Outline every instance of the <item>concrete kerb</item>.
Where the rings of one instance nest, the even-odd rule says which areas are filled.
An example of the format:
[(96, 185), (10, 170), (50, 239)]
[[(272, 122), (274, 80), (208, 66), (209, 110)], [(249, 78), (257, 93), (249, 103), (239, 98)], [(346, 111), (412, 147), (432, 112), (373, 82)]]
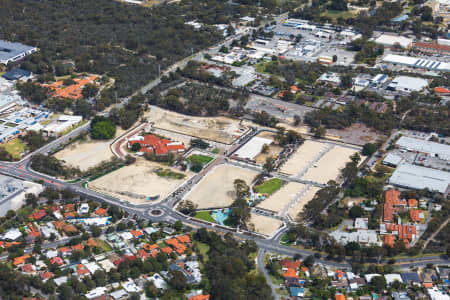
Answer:
[[(143, 127), (149, 123), (141, 123), (127, 131), (123, 133), (123, 134), (116, 138), (114, 140), (110, 145), (111, 152), (114, 153), (112, 154), (118, 158), (122, 158), (120, 156), (115, 150), (116, 143), (120, 141), (125, 137), (125, 138), (131, 135), (131, 134), (135, 134), (137, 131), (141, 130), (141, 126)], [(119, 146), (120, 148), (120, 145)]]

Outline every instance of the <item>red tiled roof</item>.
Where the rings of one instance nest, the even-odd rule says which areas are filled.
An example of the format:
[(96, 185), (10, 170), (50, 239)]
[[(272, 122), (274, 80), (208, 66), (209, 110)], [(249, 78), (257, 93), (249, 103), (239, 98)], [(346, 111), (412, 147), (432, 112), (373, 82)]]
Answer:
[(420, 214), (424, 212), (421, 210), (414, 209), (410, 209), (409, 211), (410, 213), (410, 217), (413, 222), (417, 222), (416, 223), (421, 221), (422, 219), (420, 218)]
[(64, 205), (64, 209), (66, 213), (67, 212), (74, 211), (75, 209), (74, 204), (66, 204), (68, 205)]
[(446, 94), (450, 93), (450, 90), (446, 88), (442, 87), (435, 87), (434, 90), (436, 93), (442, 93)]
[(293, 277), (298, 278), (298, 276), (295, 270), (296, 269), (290, 268), (288, 268), (286, 272), (282, 275), (285, 277)]
[(208, 300), (210, 299), (210, 295), (209, 294), (207, 295), (199, 294), (201, 295), (197, 295), (189, 298), (189, 300)]
[(34, 220), (39, 220), (46, 216), (46, 211), (43, 209), (40, 210), (30, 215), (29, 217)]
[(52, 278), (54, 276), (52, 272), (45, 272), (40, 274), (41, 278), (41, 279), (45, 280), (46, 279)]
[(161, 248), (161, 251), (167, 254), (169, 254), (173, 252), (173, 249), (169, 247), (164, 247), (166, 248)]
[(130, 233), (136, 238), (138, 238), (144, 235), (143, 234), (141, 231), (135, 230), (131, 230)]
[(150, 254), (144, 250), (142, 249), (138, 251), (138, 255), (144, 260), (148, 259), (150, 256)]
[(54, 264), (63, 265), (64, 263), (63, 259), (59, 257), (54, 257), (50, 259), (51, 264)]
[(389, 246), (392, 247), (394, 246), (394, 242), (395, 238), (392, 234), (387, 234), (386, 236), (385, 234), (384, 244)]
[(77, 244), (77, 245), (72, 246), (72, 250), (79, 251), (83, 251), (84, 249), (84, 248), (81, 244)]
[(335, 294), (335, 300), (346, 300), (346, 299), (345, 295), (341, 294)]
[(408, 199), (408, 205), (410, 208), (413, 207), (417, 207), (418, 205), (418, 201), (415, 199)]
[(428, 43), (420, 42), (416, 42), (415, 45), (415, 47), (432, 49), (439, 50), (447, 52), (450, 52), (450, 46), (446, 45), (439, 44), (435, 43)]
[(22, 266), (22, 271), (28, 273), (33, 272), (34, 270), (33, 265), (31, 264), (26, 264)]
[(167, 139), (161, 139), (154, 135), (151, 134), (143, 136), (143, 140), (132, 140), (134, 139), (129, 140), (130, 145), (137, 143), (141, 145), (140, 152), (153, 152), (159, 155), (165, 154), (171, 151), (185, 150), (185, 146), (181, 144), (172, 144), (171, 145), (172, 141)]
[(284, 259), (280, 261), (280, 263), (283, 267), (287, 268), (298, 269), (301, 263), (301, 261), (294, 261), (296, 262), (289, 260), (284, 260)]
[(95, 214), (103, 216), (107, 214), (107, 210), (103, 208), (98, 208), (95, 212)]
[(181, 236), (177, 236), (176, 239), (182, 243), (190, 243), (191, 241), (190, 242), (190, 237), (187, 235), (183, 235)]

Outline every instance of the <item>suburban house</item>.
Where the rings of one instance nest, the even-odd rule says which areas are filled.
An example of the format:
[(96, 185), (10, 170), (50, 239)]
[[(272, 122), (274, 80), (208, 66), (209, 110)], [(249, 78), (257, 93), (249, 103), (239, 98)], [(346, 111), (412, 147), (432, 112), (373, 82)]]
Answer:
[(140, 148), (137, 153), (138, 155), (142, 155), (145, 153), (153, 153), (157, 155), (165, 155), (169, 153), (183, 153), (185, 150), (185, 146), (180, 142), (174, 142), (168, 139), (163, 139), (151, 134), (143, 136), (137, 135), (128, 139), (128, 145), (127, 143), (128, 148), (132, 148), (134, 144), (139, 144)]

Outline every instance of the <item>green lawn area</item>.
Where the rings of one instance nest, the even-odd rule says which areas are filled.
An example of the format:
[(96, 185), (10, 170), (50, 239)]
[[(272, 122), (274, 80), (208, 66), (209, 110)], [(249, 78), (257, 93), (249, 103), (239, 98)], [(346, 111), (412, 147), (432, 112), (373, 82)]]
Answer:
[(221, 153), (220, 152), (220, 149), (218, 148), (214, 148), (212, 151), (212, 153), (217, 154)]
[(284, 289), (278, 288), (277, 287), (276, 292), (277, 294), (283, 296), (289, 296), (289, 293), (287, 289), (283, 288)]
[(346, 19), (351, 17), (354, 15), (349, 11), (340, 11), (330, 10), (326, 10), (320, 15), (329, 17), (335, 19), (336, 19), (339, 17)]
[(282, 180), (277, 178), (273, 178), (273, 179), (268, 180), (263, 183), (262, 184), (255, 187), (254, 190), (258, 193), (263, 193), (271, 195), (272, 194), (276, 191), (281, 188), (283, 182)]
[(214, 160), (214, 158), (208, 156), (195, 154), (190, 156), (186, 159), (189, 162), (197, 162), (203, 165), (205, 165)]
[(207, 254), (210, 248), (210, 246), (204, 243), (198, 242), (196, 240), (195, 244), (199, 251), (200, 252), (197, 254), (201, 254), (203, 257), (205, 263), (208, 259), (208, 254)]
[(210, 211), (199, 211), (201, 212), (197, 212), (197, 215), (196, 213), (195, 218), (202, 220), (203, 220), (214, 223), (216, 222), (212, 217), (209, 212)]
[(105, 241), (101, 239), (95, 239), (96, 242), (98, 247), (104, 252), (108, 252), (112, 251), (112, 247)]
[(17, 138), (10, 140), (10, 141), (2, 146), (6, 151), (12, 155), (14, 159), (20, 159), (22, 153), (24, 153), (27, 147), (26, 146), (19, 138)]

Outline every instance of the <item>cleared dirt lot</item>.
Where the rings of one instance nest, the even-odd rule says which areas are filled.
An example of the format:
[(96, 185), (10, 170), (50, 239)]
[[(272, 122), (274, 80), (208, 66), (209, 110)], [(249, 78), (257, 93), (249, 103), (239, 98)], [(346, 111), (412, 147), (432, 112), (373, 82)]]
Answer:
[(340, 174), (340, 170), (344, 167), (346, 163), (350, 161), (350, 156), (357, 152), (356, 150), (340, 146), (335, 146), (330, 150), (318, 161), (310, 168), (302, 178), (302, 179), (314, 181), (325, 184), (330, 180), (336, 180)]
[[(101, 192), (111, 195), (118, 198), (126, 200), (134, 204), (151, 203), (152, 201), (146, 199), (146, 197), (154, 197), (159, 195), (159, 200), (164, 199), (181, 184), (194, 174), (186, 172), (184, 173), (177, 169), (172, 168), (142, 159), (138, 159), (136, 163), (129, 166), (123, 167), (113, 172), (99, 178), (89, 183), (89, 188)], [(158, 176), (155, 172), (158, 168), (168, 169), (174, 172), (185, 174), (185, 178), (179, 179)]]
[(185, 198), (197, 204), (199, 209), (219, 207), (227, 207), (231, 205), (235, 198), (234, 186), (233, 183), (235, 179), (242, 179), (249, 185), (258, 173), (258, 172), (238, 167), (225, 164), (221, 164), (212, 169), (192, 190)]
[[(58, 152), (54, 155), (57, 159), (62, 160), (68, 165), (79, 168), (83, 171), (95, 166), (101, 162), (112, 158), (113, 154), (110, 149), (110, 145), (114, 139), (106, 141), (94, 141), (90, 139), (86, 141), (78, 141), (71, 144), (62, 150)], [(124, 131), (118, 128), (116, 133), (116, 137), (121, 135)]]
[(251, 216), (249, 223), (254, 225), (254, 231), (263, 234), (270, 236), (271, 235), (278, 229), (279, 229), (282, 224), (283, 223), (279, 220), (268, 217), (263, 216), (252, 213)]
[(269, 197), (258, 205), (256, 206), (258, 207), (276, 212), (280, 211), (282, 209), (292, 201), (297, 195), (300, 192), (305, 188), (305, 185), (300, 183), (294, 182), (290, 182), (284, 185), (284, 186)]
[(315, 141), (310, 140), (306, 140), (297, 150), (294, 154), (292, 154), (288, 161), (284, 163), (280, 170), (281, 172), (289, 174), (294, 175), (303, 170), (308, 164), (311, 161), (318, 155), (320, 151), (324, 150), (326, 148), (327, 144)]
[(312, 186), (306, 193), (293, 207), (288, 210), (288, 214), (294, 221), (297, 216), (303, 209), (306, 204), (313, 199), (314, 196), (319, 189), (320, 188)]
[(228, 144), (232, 142), (248, 130), (248, 127), (240, 125), (239, 121), (224, 117), (196, 117), (184, 115), (169, 111), (153, 106), (151, 108), (144, 116), (148, 121), (153, 123), (154, 127), (178, 132), (188, 135), (215, 141)]

